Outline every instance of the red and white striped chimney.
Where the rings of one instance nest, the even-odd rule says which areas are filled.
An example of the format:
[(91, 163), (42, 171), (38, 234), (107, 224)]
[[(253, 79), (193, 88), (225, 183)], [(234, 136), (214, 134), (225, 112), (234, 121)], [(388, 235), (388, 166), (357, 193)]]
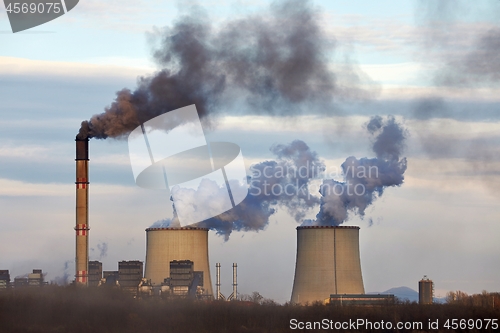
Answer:
[(77, 285), (88, 286), (88, 237), (89, 233), (88, 214), (88, 189), (89, 185), (88, 178), (88, 148), (89, 138), (83, 139), (76, 139), (76, 221), (76, 225), (75, 229), (76, 233), (76, 247), (75, 270), (75, 280)]

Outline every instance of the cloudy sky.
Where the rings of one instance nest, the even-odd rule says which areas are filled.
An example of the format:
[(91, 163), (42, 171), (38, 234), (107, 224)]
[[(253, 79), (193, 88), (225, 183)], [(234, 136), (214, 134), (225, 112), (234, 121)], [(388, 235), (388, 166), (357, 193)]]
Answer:
[[(418, 281), (425, 274), (435, 282), (437, 297), (453, 289), (471, 293), (500, 290), (500, 223), (500, 149), (500, 2), (495, 0), (465, 1), (450, 0), (430, 1), (315, 1), (290, 9), (294, 2), (270, 6), (269, 1), (205, 1), (201, 7), (189, 1), (104, 1), (82, 0), (72, 11), (56, 20), (13, 35), (4, 7), (0, 11), (0, 269), (9, 269), (12, 278), (42, 267), (50, 281), (74, 272), (74, 139), (82, 122), (112, 106), (119, 91), (140, 89), (162, 69), (181, 72), (183, 64), (169, 61), (168, 51), (182, 44), (164, 44), (187, 23), (209, 27), (205, 42), (218, 51), (221, 45), (231, 45), (230, 52), (213, 52), (217, 66), (197, 81), (188, 70), (193, 87), (211, 90), (212, 79), (222, 71), (228, 76), (228, 88), (207, 103), (206, 135), (209, 140), (235, 142), (241, 147), (246, 167), (278, 158), (269, 148), (299, 140), (305, 142), (329, 170), (337, 170), (348, 156), (375, 158), (374, 139), (365, 127), (373, 116), (392, 116), (405, 132), (403, 156), (408, 160), (403, 185), (388, 188), (367, 207), (363, 218), (353, 209), (343, 225), (360, 225), (361, 264), (367, 293), (402, 286), (418, 289)], [(145, 260), (145, 228), (173, 214), (167, 193), (136, 187), (129, 159), (127, 141), (122, 138), (90, 141), (90, 258), (102, 261), (105, 270), (116, 270), (118, 260)], [(222, 263), (222, 293), (231, 293), (231, 264), (237, 261), (240, 293), (259, 292), (282, 303), (290, 299), (294, 273), (297, 223), (285, 205), (279, 205), (259, 231), (233, 231), (227, 240), (211, 230), (209, 238), (212, 275), (216, 261)], [(273, 71), (264, 61), (255, 70), (280, 76), (282, 72), (301, 73), (311, 70), (310, 83), (294, 91), (294, 83), (278, 82), (276, 100), (251, 79), (240, 81), (231, 69), (228, 53), (244, 55), (250, 70), (259, 60), (252, 41), (257, 34), (268, 36), (282, 57), (278, 56), (275, 65), (297, 50), (279, 42), (295, 29), (301, 31), (293, 45), (305, 45), (306, 62), (297, 61), (292, 68)], [(314, 219), (320, 208), (319, 204), (307, 210), (306, 218)], [(295, 21), (279, 24), (287, 15)]]

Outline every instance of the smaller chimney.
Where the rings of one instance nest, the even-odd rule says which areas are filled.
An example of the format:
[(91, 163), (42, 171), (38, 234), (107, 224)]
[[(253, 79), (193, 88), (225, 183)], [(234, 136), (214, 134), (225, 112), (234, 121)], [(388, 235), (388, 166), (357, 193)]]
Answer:
[(233, 290), (232, 294), (228, 297), (228, 301), (233, 300), (237, 300), (237, 264), (235, 263), (233, 263), (233, 282), (232, 287), (233, 285)]
[(219, 300), (224, 297), (221, 295), (220, 288), (220, 269), (221, 265), (220, 263), (216, 263), (216, 300)]
[(233, 263), (233, 295), (232, 295), (234, 300), (237, 300), (237, 264), (235, 263)]

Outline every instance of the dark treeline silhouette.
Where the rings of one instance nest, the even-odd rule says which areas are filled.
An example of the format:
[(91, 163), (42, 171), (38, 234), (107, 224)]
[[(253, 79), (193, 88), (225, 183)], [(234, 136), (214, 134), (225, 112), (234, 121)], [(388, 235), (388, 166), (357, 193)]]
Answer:
[[(259, 293), (254, 293), (244, 301), (227, 302), (219, 301), (206, 302), (181, 300), (171, 301), (158, 298), (134, 299), (117, 289), (107, 288), (78, 288), (71, 286), (62, 287), (50, 285), (42, 288), (31, 288), (0, 291), (0, 332), (16, 333), (20, 332), (41, 333), (79, 332), (138, 333), (158, 332), (167, 333), (206, 333), (210, 332), (225, 333), (251, 333), (310, 332), (312, 330), (290, 329), (290, 320), (295, 319), (300, 322), (316, 322), (326, 319), (338, 322), (361, 319), (373, 322), (423, 322), (423, 330), (398, 330), (402, 332), (416, 332), (429, 331), (427, 327), (429, 321), (439, 320), (440, 329), (431, 332), (451, 332), (442, 326), (449, 319), (496, 319), (500, 322), (500, 308), (457, 304), (420, 305), (410, 302), (381, 307), (331, 306), (317, 303), (310, 306), (280, 305), (260, 297)], [(341, 329), (342, 332), (391, 332), (396, 330), (361, 329)], [(483, 326), (483, 330), (455, 330), (466, 332), (487, 332)]]
[(458, 290), (448, 292), (446, 296), (446, 302), (450, 304), (466, 305), (475, 306), (491, 307), (500, 308), (500, 293), (489, 293), (484, 290), (481, 294), (477, 294), (469, 295), (462, 291)]

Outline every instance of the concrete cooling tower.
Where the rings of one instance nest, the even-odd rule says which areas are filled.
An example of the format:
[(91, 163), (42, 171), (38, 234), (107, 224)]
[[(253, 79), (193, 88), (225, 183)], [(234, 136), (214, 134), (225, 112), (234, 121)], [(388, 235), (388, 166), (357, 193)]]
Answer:
[(146, 249), (146, 255), (145, 278), (150, 279), (153, 286), (160, 286), (165, 279), (170, 277), (170, 262), (176, 260), (192, 260), (194, 267), (194, 271), (199, 271), (203, 272), (203, 282), (204, 294), (213, 296), (208, 253), (208, 229), (202, 228), (187, 228), (150, 228), (146, 229), (146, 236), (147, 240)]
[(364, 294), (364, 288), (361, 271), (359, 245), (359, 227), (353, 226), (306, 226), (297, 228), (297, 247), (296, 268), (291, 300), (292, 303), (303, 304), (318, 301), (322, 302), (332, 294)]

